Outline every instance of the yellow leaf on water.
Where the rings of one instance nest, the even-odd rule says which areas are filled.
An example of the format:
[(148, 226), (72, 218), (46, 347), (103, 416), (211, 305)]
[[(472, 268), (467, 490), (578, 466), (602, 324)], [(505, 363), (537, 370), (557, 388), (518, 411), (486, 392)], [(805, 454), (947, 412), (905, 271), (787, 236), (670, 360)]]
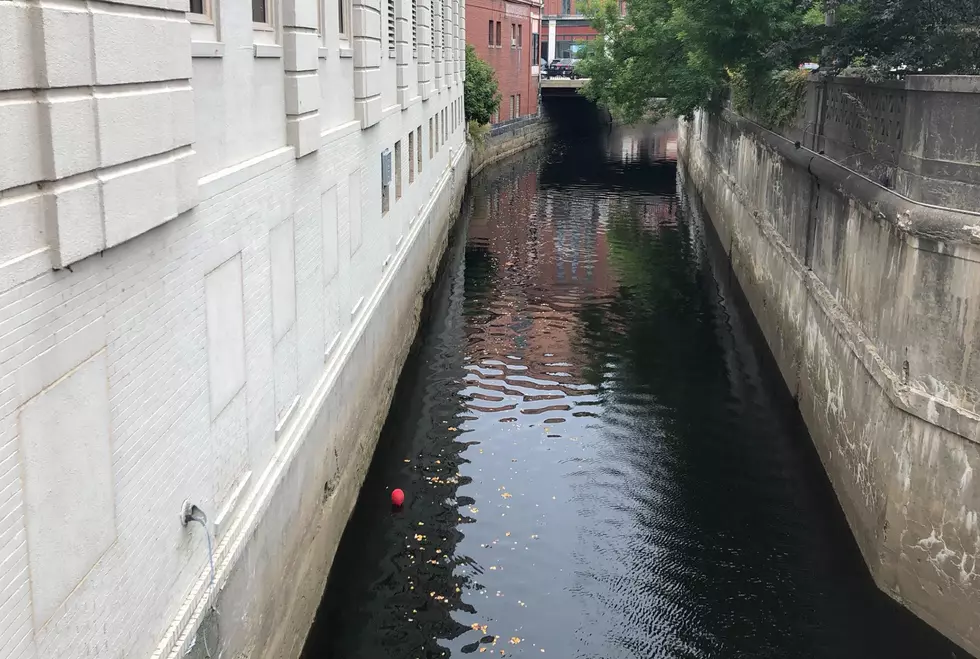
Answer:
[(518, 637), (514, 636), (515, 637), (511, 637), (510, 642), (511, 644), (515, 644), (515, 645), (520, 643), (522, 639)]
[(506, 492), (504, 492), (501, 496), (506, 499), (512, 498), (512, 496), (510, 493)]
[(479, 630), (480, 628), (480, 624), (475, 622), (471, 624), (471, 629), (475, 630)]

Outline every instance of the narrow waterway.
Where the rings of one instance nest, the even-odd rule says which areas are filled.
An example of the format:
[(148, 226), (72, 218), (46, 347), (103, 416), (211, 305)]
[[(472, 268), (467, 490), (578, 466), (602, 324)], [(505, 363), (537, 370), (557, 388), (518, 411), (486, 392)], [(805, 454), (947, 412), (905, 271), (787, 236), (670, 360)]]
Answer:
[[(308, 659), (423, 659), (471, 654), (571, 658), (938, 658), (966, 655), (877, 590), (867, 575), (838, 505), (790, 399), (733, 287), (724, 261), (676, 161), (676, 134), (672, 126), (646, 126), (556, 139), (552, 144), (487, 169), (473, 182), (414, 351), (403, 373), (370, 473), (340, 547), (304, 656)], [(394, 486), (406, 491), (404, 509), (393, 510), (388, 499)]]

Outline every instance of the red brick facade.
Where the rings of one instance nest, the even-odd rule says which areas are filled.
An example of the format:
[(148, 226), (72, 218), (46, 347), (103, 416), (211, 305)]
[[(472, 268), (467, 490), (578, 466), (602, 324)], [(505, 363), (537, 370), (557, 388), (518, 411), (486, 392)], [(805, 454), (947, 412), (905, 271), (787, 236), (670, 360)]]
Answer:
[(538, 63), (535, 54), (540, 22), (541, 8), (538, 2), (495, 0), (469, 0), (466, 4), (466, 38), (468, 43), (473, 45), (477, 54), (491, 65), (496, 73), (500, 92), (502, 98), (496, 123), (538, 113)]

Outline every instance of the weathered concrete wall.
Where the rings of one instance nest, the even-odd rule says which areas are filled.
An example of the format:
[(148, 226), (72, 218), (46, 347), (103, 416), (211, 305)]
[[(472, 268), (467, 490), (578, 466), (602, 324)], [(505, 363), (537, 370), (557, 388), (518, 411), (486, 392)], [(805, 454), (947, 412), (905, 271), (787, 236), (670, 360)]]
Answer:
[(473, 149), (470, 176), (474, 176), (486, 166), (541, 143), (545, 141), (552, 133), (553, 127), (543, 118), (533, 118), (508, 126), (503, 126), (488, 137), (486, 143)]
[(880, 587), (974, 654), (980, 656), (980, 597), (975, 570), (980, 546), (980, 490), (973, 474), (980, 466), (980, 216), (934, 209), (909, 201), (832, 161), (727, 112), (722, 118), (702, 115), (680, 127), (680, 156), (701, 195), (741, 285), (789, 388), (795, 393), (801, 412), (865, 559)]
[(839, 77), (825, 79), (815, 74), (810, 79), (802, 109), (793, 124), (777, 132), (860, 172), (879, 183), (915, 201), (959, 209), (980, 210), (980, 129), (975, 118), (980, 114), (980, 76), (911, 75), (900, 81), (868, 82), (859, 78)]

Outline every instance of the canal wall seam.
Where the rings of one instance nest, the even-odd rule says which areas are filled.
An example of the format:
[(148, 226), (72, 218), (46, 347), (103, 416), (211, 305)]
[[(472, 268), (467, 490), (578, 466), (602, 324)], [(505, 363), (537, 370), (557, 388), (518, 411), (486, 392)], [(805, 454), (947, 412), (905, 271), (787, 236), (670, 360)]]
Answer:
[(974, 588), (974, 565), (980, 544), (977, 516), (980, 500), (971, 475), (980, 465), (976, 387), (980, 365), (974, 352), (980, 333), (977, 322), (978, 232), (976, 215), (931, 207), (905, 199), (852, 171), (729, 112), (719, 116), (700, 115), (680, 127), (680, 151), (785, 381), (792, 391), (866, 561), (879, 586), (974, 654), (980, 654), (980, 635), (972, 625), (980, 603)]
[(482, 148), (473, 148), (473, 155), (470, 168), (469, 177), (474, 177), (487, 166), (542, 143), (548, 139), (552, 133), (552, 126), (544, 119), (540, 117), (531, 122), (524, 122), (499, 134), (489, 136)]
[[(409, 353), (419, 325), (424, 296), (432, 284), (458, 214), (466, 185), (471, 151), (466, 145), (457, 151), (407, 233), (386, 274), (362, 307), (360, 321), (335, 351), (308, 401), (299, 410), (280, 442), (279, 450), (215, 550), (214, 584), (209, 570), (201, 575), (154, 657), (204, 659), (214, 656), (256, 659), (298, 657), (316, 613), (335, 553), (365, 477), (403, 365)], [(334, 473), (321, 485), (315, 468), (325, 447), (333, 447)]]

